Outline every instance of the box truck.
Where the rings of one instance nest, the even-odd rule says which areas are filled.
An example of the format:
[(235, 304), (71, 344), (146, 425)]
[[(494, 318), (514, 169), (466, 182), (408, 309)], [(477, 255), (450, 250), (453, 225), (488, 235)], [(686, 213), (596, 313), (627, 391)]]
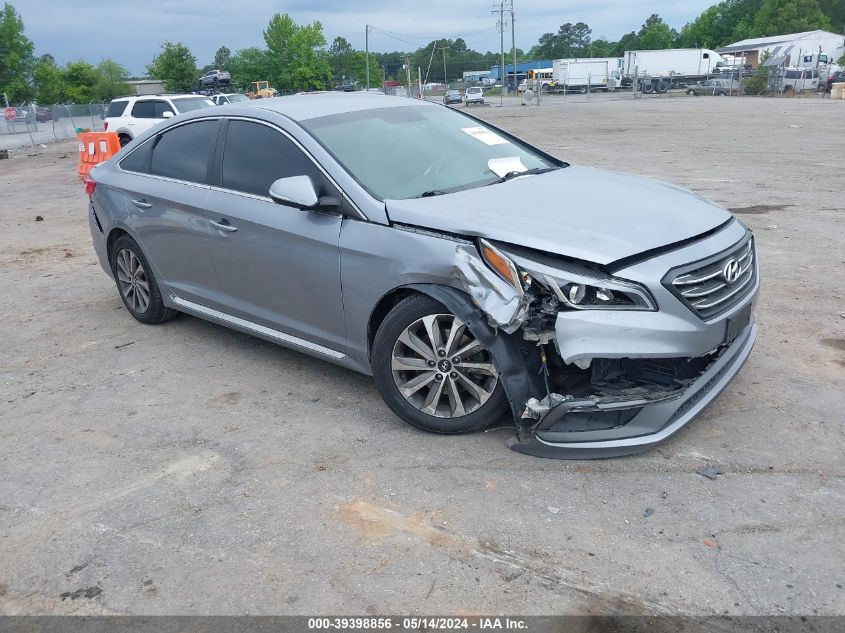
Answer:
[(718, 52), (708, 49), (667, 49), (655, 50), (626, 51), (623, 58), (623, 73), (626, 83), (638, 82), (643, 92), (664, 92), (674, 87), (683, 87), (704, 80), (718, 73), (717, 64), (723, 60)]
[(553, 60), (552, 82), (546, 87), (549, 92), (577, 92), (584, 93), (598, 90), (613, 91), (621, 87), (621, 76), (616, 58), (605, 59)]

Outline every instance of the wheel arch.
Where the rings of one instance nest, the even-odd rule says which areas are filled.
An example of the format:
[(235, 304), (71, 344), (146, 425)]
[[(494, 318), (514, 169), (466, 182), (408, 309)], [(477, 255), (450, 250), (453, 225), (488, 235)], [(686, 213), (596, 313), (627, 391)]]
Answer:
[(113, 245), (121, 236), (126, 235), (128, 236), (137, 242), (131, 234), (123, 228), (118, 226), (111, 229), (108, 235), (106, 243), (106, 250), (110, 263), (111, 261)]
[(415, 294), (427, 294), (417, 289), (406, 286), (402, 286), (393, 289), (381, 297), (371, 312), (368, 320), (367, 333), (367, 348), (368, 360), (371, 360), (372, 349), (376, 334), (384, 320), (393, 308), (404, 299)]

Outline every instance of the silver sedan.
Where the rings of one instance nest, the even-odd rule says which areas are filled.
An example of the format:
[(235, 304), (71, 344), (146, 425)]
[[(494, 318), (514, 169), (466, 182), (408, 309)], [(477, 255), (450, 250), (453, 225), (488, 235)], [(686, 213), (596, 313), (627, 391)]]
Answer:
[(760, 281), (753, 236), (739, 220), (700, 196), (666, 183), (568, 164), (495, 127), (434, 103), (380, 95), (325, 93), (262, 100), (181, 114), (141, 135), (109, 161), (93, 169), (87, 185), (91, 234), (102, 267), (114, 280), (129, 314), (144, 324), (162, 323), (183, 311), (373, 376), (384, 401), (400, 418), (425, 431), (455, 433), (479, 430), (509, 415), (515, 433), (507, 444), (516, 451), (551, 457), (611, 456), (642, 451), (682, 428), (720, 394), (748, 357), (758, 331), (752, 314)]

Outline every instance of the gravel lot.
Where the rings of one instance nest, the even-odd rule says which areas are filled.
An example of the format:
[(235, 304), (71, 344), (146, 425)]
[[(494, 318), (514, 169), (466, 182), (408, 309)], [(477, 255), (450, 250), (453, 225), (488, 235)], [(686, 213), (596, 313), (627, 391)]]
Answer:
[[(539, 107), (478, 108), (475, 112), (568, 160), (656, 177), (693, 189), (732, 209), (756, 232), (763, 277), (758, 345), (741, 375), (701, 419), (656, 449), (640, 456), (600, 461), (549, 461), (519, 455), (505, 449), (506, 428), (463, 437), (426, 436), (401, 422), (381, 403), (371, 379), (188, 316), (153, 328), (132, 321), (90, 248), (84, 190), (75, 175), (75, 141), (27, 151), (0, 162), (4, 225), (0, 243), (0, 613), (114, 613), (172, 614), (451, 613), (845, 614), (845, 430), (845, 138), (841, 133), (845, 101), (700, 97), (567, 103), (549, 98)], [(725, 471), (714, 481), (695, 473), (708, 464)]]

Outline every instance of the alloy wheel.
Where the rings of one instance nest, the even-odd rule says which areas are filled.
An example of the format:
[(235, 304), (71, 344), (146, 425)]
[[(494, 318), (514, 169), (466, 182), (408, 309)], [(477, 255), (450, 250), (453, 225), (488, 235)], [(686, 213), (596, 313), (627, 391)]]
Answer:
[(117, 252), (116, 263), (116, 269), (120, 290), (126, 302), (135, 312), (142, 314), (146, 312), (149, 306), (150, 296), (150, 290), (149, 281), (143, 264), (132, 250), (125, 248)]
[(421, 412), (440, 418), (458, 418), (475, 411), (491, 397), (498, 383), (499, 377), (490, 354), (470, 332), (464, 322), (450, 314), (431, 314), (418, 319), (402, 331), (392, 350), (391, 369), (396, 387), (406, 401)]

